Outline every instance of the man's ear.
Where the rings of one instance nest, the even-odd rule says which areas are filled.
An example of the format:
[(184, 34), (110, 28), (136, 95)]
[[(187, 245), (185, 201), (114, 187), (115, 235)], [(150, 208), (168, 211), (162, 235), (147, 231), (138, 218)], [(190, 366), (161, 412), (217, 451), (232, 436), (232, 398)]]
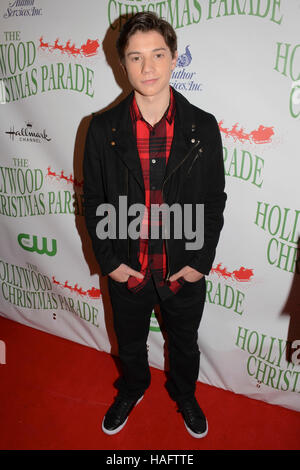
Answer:
[(175, 69), (178, 57), (178, 51), (176, 50), (172, 59), (171, 66), (171, 70), (173, 71)]
[(125, 66), (123, 62), (120, 61), (119, 63), (122, 70), (125, 76), (127, 77), (127, 71)]

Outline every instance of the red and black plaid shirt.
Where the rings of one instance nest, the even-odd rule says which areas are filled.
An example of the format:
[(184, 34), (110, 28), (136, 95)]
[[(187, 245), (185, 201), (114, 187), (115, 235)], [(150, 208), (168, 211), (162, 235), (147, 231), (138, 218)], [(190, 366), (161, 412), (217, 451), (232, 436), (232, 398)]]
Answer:
[[(151, 240), (151, 247), (149, 250), (149, 238), (151, 238), (149, 231), (150, 225), (162, 226), (162, 220), (160, 216), (158, 220), (151, 220), (150, 214), (151, 204), (163, 204), (162, 192), (161, 188), (170, 151), (174, 132), (175, 102), (171, 87), (170, 88), (170, 103), (168, 108), (161, 120), (153, 127), (145, 121), (137, 105), (135, 97), (133, 98), (130, 110), (139, 155), (143, 174), (145, 190), (145, 205), (147, 209), (142, 222), (139, 243), (139, 251), (138, 255), (141, 266), (141, 273), (144, 274), (144, 278), (140, 279), (130, 276), (127, 282), (127, 287), (134, 292), (138, 291), (142, 289), (152, 274), (158, 289), (169, 293), (176, 293), (185, 282), (183, 277), (171, 282), (165, 280), (167, 272), (167, 260), (165, 242), (162, 238)], [(158, 233), (161, 233), (158, 227)]]

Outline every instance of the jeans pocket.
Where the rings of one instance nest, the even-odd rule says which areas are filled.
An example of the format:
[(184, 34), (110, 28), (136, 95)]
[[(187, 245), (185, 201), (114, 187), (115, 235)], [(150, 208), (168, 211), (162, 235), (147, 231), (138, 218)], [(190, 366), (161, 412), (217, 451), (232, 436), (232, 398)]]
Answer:
[(204, 276), (201, 277), (201, 278), (196, 281), (188, 281), (187, 279), (183, 279), (185, 280), (185, 283), (190, 284), (196, 284), (201, 282), (204, 278)]
[(110, 277), (111, 281), (116, 284), (119, 285), (126, 285), (127, 283), (129, 278), (125, 281), (117, 281)]

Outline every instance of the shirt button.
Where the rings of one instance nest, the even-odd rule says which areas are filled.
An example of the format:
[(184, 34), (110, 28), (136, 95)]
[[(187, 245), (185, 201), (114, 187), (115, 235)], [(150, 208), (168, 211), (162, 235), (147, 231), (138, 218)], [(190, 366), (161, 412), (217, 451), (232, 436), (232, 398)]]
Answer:
[(152, 159), (152, 162), (153, 164), (156, 163), (156, 159)]
[(155, 184), (154, 186), (153, 184), (151, 187), (152, 190), (155, 190), (156, 188)]

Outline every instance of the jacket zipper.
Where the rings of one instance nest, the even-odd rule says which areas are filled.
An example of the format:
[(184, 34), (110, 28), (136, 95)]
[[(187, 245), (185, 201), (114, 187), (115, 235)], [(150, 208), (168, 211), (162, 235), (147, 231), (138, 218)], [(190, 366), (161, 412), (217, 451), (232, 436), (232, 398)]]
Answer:
[[(200, 142), (200, 140), (197, 140), (197, 142), (189, 151), (183, 159), (168, 176), (164, 181), (162, 187), (163, 202), (165, 202), (164, 197), (163, 191), (164, 189), (164, 185), (167, 180), (182, 164), (188, 157), (191, 153), (196, 148), (199, 146)], [(168, 269), (167, 273), (166, 280), (168, 280), (170, 275), (170, 268), (169, 257), (168, 248), (167, 239), (166, 237), (165, 242), (167, 258), (167, 269)], [(199, 156), (197, 151), (197, 154), (194, 159), (190, 168), (189, 167), (189, 172), (196, 158)]]
[(202, 153), (202, 148), (200, 148), (197, 152), (196, 156), (195, 156), (189, 169), (187, 173), (188, 177), (190, 173), (196, 159), (200, 157), (200, 153)]

